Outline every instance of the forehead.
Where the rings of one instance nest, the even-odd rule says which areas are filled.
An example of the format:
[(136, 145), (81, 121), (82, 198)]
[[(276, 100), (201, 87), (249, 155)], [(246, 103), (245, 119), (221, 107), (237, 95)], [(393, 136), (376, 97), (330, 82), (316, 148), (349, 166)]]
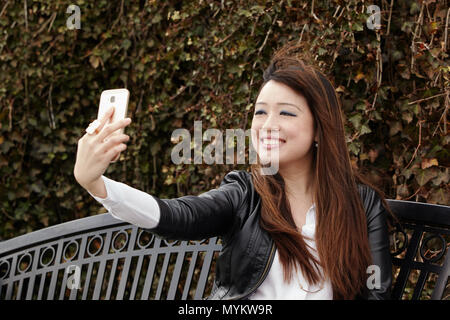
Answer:
[(300, 106), (308, 104), (305, 98), (302, 94), (298, 93), (285, 84), (271, 80), (264, 85), (257, 98), (256, 103), (260, 102), (264, 102), (270, 105), (274, 105), (281, 102), (284, 102), (296, 104)]

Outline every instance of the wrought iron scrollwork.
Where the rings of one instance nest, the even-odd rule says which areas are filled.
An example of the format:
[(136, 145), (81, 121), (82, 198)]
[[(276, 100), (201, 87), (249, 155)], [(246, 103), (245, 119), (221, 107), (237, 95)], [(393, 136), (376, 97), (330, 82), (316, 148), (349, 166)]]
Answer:
[[(68, 242), (64, 248), (63, 253), (64, 260), (67, 262), (72, 260), (77, 256), (79, 249), (79, 243), (77, 242), (78, 241), (72, 240)], [(67, 256), (68, 250), (70, 254), (71, 249), (70, 248), (72, 244), (74, 244), (76, 249), (74, 251), (70, 257)]]
[[(431, 262), (435, 262), (442, 258), (446, 251), (447, 244), (443, 236), (439, 234), (433, 234), (424, 238), (420, 247), (420, 256), (425, 260), (423, 261)], [(435, 239), (437, 239), (439, 244), (439, 251), (437, 251), (433, 248), (428, 247), (428, 245)], [(430, 252), (431, 252), (431, 257), (426, 254)]]
[[(103, 237), (99, 235), (96, 235), (90, 239), (87, 245), (87, 252), (90, 257), (93, 257), (98, 255), (102, 249), (103, 247)], [(92, 248), (95, 244), (95, 242), (93, 242), (97, 240), (101, 243), (97, 246), (96, 251), (92, 252), (91, 251)]]
[[(129, 238), (128, 233), (124, 230), (120, 230), (122, 231), (117, 232), (113, 238), (112, 243), (112, 248), (114, 252), (121, 252), (126, 246), (128, 242)], [(120, 240), (119, 236), (122, 236), (120, 235), (124, 235), (125, 239), (121, 241)], [(120, 247), (116, 247), (117, 242), (121, 242), (121, 246)]]
[[(54, 247), (50, 246), (45, 248), (41, 252), (39, 260), (41, 268), (42, 267), (47, 267), (54, 261), (55, 257), (55, 251)], [(51, 257), (49, 258), (46, 256), (49, 251), (51, 253)], [(49, 261), (45, 262), (44, 262), (44, 259)]]
[(408, 236), (406, 232), (401, 226), (397, 226), (395, 230), (391, 233), (390, 237), (391, 243), (391, 256), (396, 256), (403, 252), (408, 246)]

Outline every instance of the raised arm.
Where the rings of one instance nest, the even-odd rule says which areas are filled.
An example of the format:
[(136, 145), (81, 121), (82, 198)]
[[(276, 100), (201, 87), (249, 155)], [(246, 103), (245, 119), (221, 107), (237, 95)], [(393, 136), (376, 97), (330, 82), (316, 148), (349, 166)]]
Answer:
[(136, 225), (142, 228), (153, 228), (158, 224), (160, 216), (160, 211), (158, 203), (155, 198), (148, 194), (125, 184), (108, 178), (102, 175), (100, 183), (104, 184), (103, 188), (106, 189), (106, 195), (104, 198), (94, 195), (98, 193), (91, 189), (86, 189), (90, 195), (104, 206), (113, 217)]
[(232, 225), (235, 214), (242, 203), (246, 194), (247, 183), (244, 172), (234, 171), (227, 174), (217, 189), (213, 189), (196, 196), (189, 195), (171, 199), (160, 199), (120, 182), (115, 181), (104, 176), (101, 177), (106, 189), (106, 198), (95, 196), (93, 191), (87, 189), (88, 193), (105, 207), (114, 217), (146, 229), (162, 237), (173, 239), (190, 240), (197, 240), (225, 234)]
[(127, 221), (147, 229), (161, 236), (174, 239), (200, 239), (225, 234), (232, 226), (234, 217), (247, 195), (248, 183), (246, 173), (242, 171), (233, 171), (227, 174), (218, 189), (210, 190), (198, 196), (188, 196), (172, 199), (160, 199), (119, 182), (115, 182), (103, 176), (107, 168), (120, 151), (125, 151), (129, 136), (123, 134), (110, 137), (115, 131), (125, 127), (132, 122), (129, 118), (106, 125), (107, 120), (112, 118), (114, 110), (110, 109), (100, 121), (100, 124), (96, 131), (87, 133), (78, 141), (77, 157), (74, 169), (74, 176), (78, 183), (107, 208), (110, 213), (117, 218)]
[(234, 223), (237, 211), (243, 204), (247, 195), (248, 183), (245, 171), (231, 171), (225, 176), (218, 189), (213, 189), (194, 197), (190, 195), (172, 199), (161, 199), (155, 198), (158, 203), (160, 210), (160, 220), (157, 226), (151, 231), (161, 236), (172, 239), (193, 240), (225, 235), (230, 229)]

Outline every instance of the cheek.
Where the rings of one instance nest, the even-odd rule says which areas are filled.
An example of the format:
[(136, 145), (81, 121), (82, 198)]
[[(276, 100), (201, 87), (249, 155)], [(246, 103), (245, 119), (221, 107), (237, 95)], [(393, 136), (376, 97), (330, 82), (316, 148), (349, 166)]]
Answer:
[(303, 138), (308, 138), (314, 134), (314, 123), (312, 119), (307, 119), (309, 120), (304, 119), (303, 121), (293, 122), (290, 127), (289, 129), (291, 132), (295, 132), (300, 133), (305, 137)]
[(262, 127), (260, 123), (259, 122), (254, 120), (252, 122), (250, 130), (251, 130), (251, 136), (253, 140), (254, 136), (256, 139), (259, 135), (259, 131), (261, 128)]
[(250, 127), (251, 133), (251, 142), (254, 147), (255, 148), (256, 148), (259, 135), (258, 134), (258, 128), (252, 124), (251, 129)]
[(314, 120), (311, 115), (311, 117), (305, 117), (302, 122), (301, 120), (297, 125), (297, 128), (301, 128), (302, 131), (304, 135), (308, 137), (313, 136), (314, 136)]
[(296, 122), (289, 126), (284, 127), (286, 136), (288, 141), (288, 147), (296, 149), (296, 152), (302, 152), (308, 149), (314, 138), (313, 126), (311, 124), (303, 122)]
[(259, 128), (261, 127), (263, 123), (262, 119), (257, 118), (259, 117), (254, 117), (252, 120), (251, 124), (251, 128)]
[(306, 128), (307, 133), (308, 131), (308, 138), (312, 140), (313, 140), (315, 135), (314, 122), (312, 121), (309, 123), (308, 124)]

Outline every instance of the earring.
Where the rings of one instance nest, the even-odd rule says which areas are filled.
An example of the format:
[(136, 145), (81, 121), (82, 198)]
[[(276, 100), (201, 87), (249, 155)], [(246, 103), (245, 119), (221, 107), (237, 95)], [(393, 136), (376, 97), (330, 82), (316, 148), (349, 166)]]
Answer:
[(315, 146), (317, 149), (318, 146), (318, 142), (315, 142)]

